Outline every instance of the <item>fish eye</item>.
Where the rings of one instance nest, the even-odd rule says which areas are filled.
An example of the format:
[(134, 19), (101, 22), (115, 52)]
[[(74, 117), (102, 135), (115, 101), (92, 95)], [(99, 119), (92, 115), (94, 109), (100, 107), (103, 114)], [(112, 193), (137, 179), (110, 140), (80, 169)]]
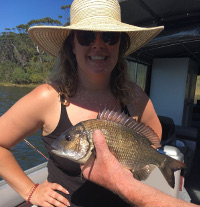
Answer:
[(69, 134), (65, 136), (65, 138), (67, 141), (71, 141), (71, 136)]

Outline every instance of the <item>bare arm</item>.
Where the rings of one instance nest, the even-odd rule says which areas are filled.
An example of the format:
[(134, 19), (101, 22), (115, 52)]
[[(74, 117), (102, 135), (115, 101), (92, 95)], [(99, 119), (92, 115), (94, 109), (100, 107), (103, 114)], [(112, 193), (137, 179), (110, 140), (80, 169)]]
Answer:
[(180, 200), (163, 193), (151, 187), (144, 184), (133, 177), (129, 170), (125, 169), (121, 165), (112, 154), (109, 150), (106, 143), (105, 139), (100, 130), (96, 130), (93, 135), (93, 140), (95, 145), (97, 158), (95, 160), (93, 165), (85, 169), (83, 173), (84, 177), (112, 191), (132, 204), (134, 204), (139, 207), (153, 207), (151, 206), (158, 207), (193, 207), (198, 206), (181, 200)]
[[(21, 99), (2, 116), (0, 118), (0, 176), (15, 190), (26, 200), (34, 184), (23, 171), (9, 150), (22, 140), (36, 131), (43, 128), (45, 125), (49, 115), (49, 111), (51, 111), (55, 108), (54, 104), (49, 104), (49, 99), (53, 92), (47, 89), (47, 85), (44, 85), (37, 88), (33, 91)], [(31, 203), (42, 206), (51, 206), (50, 203), (54, 204), (56, 206), (67, 206), (62, 203), (67, 204), (68, 200), (63, 197), (53, 190), (58, 190), (62, 191), (66, 193), (66, 189), (61, 186), (57, 184), (51, 184), (46, 181), (42, 184), (38, 186), (31, 198)]]

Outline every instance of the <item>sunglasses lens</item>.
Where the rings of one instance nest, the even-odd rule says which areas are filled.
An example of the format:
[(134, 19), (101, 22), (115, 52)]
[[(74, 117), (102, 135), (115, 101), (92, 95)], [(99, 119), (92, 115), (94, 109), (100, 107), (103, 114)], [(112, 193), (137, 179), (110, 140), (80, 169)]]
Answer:
[(113, 45), (117, 43), (119, 41), (120, 37), (120, 32), (102, 32), (102, 39), (104, 42), (105, 43), (109, 45)]
[[(84, 46), (88, 46), (92, 44), (95, 40), (96, 36), (94, 32), (90, 31), (76, 31), (77, 39), (80, 45)], [(103, 40), (105, 44), (109, 45), (113, 45), (117, 43), (119, 41), (121, 33), (119, 32), (102, 32), (101, 34), (102, 40)]]
[(84, 46), (88, 46), (92, 43), (94, 42), (95, 38), (95, 33), (91, 31), (78, 31), (76, 32), (77, 36), (77, 39), (80, 45)]

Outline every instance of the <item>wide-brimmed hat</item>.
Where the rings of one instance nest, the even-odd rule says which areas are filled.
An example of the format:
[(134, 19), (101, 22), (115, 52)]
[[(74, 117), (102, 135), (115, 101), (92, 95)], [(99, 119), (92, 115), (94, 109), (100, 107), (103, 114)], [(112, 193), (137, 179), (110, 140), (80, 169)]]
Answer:
[(101, 32), (105, 31), (118, 32), (125, 32), (129, 35), (131, 44), (125, 55), (126, 56), (132, 53), (141, 47), (145, 44), (152, 39), (163, 30), (164, 26), (157, 27), (145, 28), (127, 24), (121, 22), (121, 11), (119, 3), (117, 0), (74, 0), (71, 6), (70, 11), (70, 26), (35, 26), (30, 28), (28, 32), (32, 40), (42, 49), (53, 56), (57, 57), (64, 41), (69, 35), (72, 30), (100, 31)]

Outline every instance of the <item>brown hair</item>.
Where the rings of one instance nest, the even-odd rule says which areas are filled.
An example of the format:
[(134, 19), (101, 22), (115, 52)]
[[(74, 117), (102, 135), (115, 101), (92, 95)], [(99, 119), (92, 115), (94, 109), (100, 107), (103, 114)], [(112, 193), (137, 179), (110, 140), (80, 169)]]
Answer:
[[(72, 31), (70, 35), (66, 39), (64, 42), (60, 52), (60, 57), (57, 65), (52, 72), (48, 78), (48, 82), (58, 88), (60, 94), (64, 101), (61, 103), (67, 105), (69, 104), (69, 97), (72, 97), (76, 93), (77, 85), (78, 81), (77, 66), (76, 58), (73, 52), (73, 47), (72, 43), (74, 38), (74, 32)], [(121, 38), (119, 51), (119, 55), (117, 63), (111, 74), (111, 79), (110, 81), (113, 94), (118, 101), (123, 104), (127, 104), (128, 98), (129, 98), (132, 84), (130, 83), (127, 72), (127, 65), (124, 56), (130, 45), (130, 38), (125, 32), (121, 33)]]

